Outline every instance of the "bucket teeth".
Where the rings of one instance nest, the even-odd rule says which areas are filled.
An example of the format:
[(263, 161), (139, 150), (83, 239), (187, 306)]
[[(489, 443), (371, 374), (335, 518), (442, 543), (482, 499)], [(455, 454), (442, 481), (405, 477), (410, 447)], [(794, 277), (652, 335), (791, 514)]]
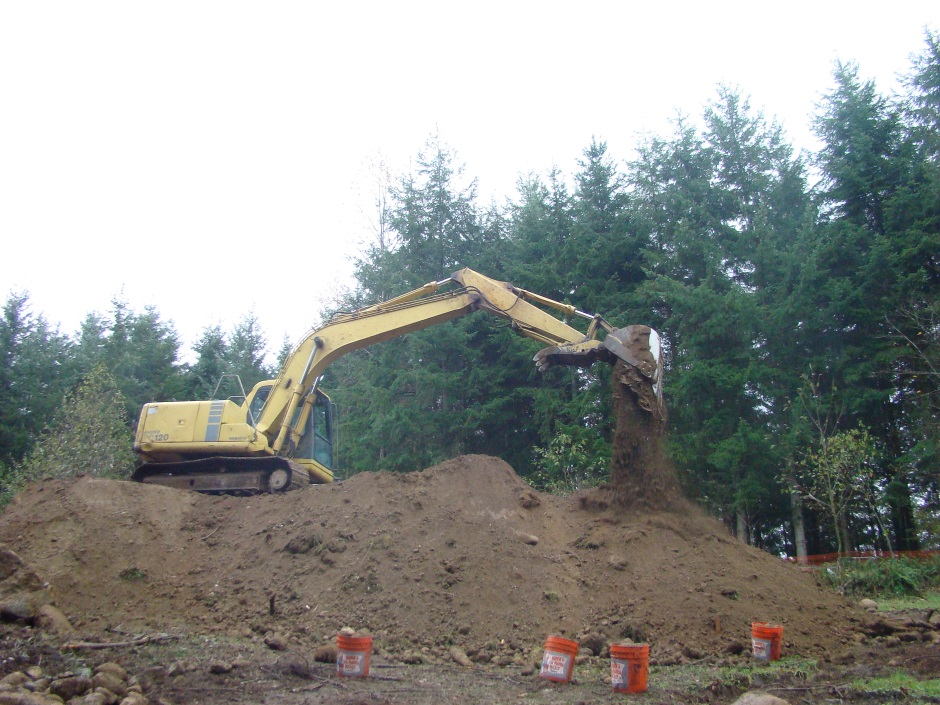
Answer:
[(589, 340), (560, 346), (554, 346), (542, 349), (533, 358), (540, 372), (557, 365), (566, 366), (588, 367), (598, 360), (607, 357), (606, 352), (600, 342), (596, 340)]

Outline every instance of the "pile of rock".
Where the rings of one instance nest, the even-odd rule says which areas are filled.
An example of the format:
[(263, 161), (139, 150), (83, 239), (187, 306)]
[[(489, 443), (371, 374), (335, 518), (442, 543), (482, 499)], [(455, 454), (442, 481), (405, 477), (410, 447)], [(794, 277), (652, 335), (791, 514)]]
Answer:
[(85, 669), (79, 672), (68, 672), (52, 675), (45, 673), (41, 667), (35, 666), (9, 674), (0, 680), (0, 705), (150, 705), (150, 700), (144, 695), (143, 688), (134, 676), (130, 676), (119, 664), (108, 662), (98, 666), (92, 671)]
[(940, 643), (940, 612), (931, 609), (924, 612), (920, 611), (915, 612), (905, 617), (891, 616), (879, 616), (864, 626), (860, 632), (855, 635), (856, 642), (861, 643), (875, 642), (890, 647), (901, 643), (918, 641)]

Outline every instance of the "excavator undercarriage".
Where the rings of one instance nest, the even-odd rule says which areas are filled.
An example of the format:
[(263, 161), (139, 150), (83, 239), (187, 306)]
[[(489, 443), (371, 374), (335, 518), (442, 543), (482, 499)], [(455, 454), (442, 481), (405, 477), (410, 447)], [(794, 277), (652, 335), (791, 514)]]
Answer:
[(282, 492), (306, 488), (311, 484), (311, 475), (304, 466), (287, 458), (274, 456), (254, 457), (223, 457), (202, 458), (193, 460), (161, 463), (147, 463), (137, 468), (132, 475), (132, 480), (145, 483), (212, 494), (247, 495)]

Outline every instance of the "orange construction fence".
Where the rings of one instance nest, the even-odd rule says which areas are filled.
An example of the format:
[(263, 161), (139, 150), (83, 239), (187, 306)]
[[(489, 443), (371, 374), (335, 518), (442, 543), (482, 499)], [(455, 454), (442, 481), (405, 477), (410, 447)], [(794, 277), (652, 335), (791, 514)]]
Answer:
[(787, 561), (797, 563), (801, 565), (811, 565), (815, 566), (835, 562), (841, 558), (868, 559), (886, 559), (902, 557), (907, 557), (921, 559), (926, 559), (940, 556), (940, 550), (895, 551), (891, 552), (883, 550), (863, 550), (838, 553), (838, 552), (808, 556), (800, 559), (788, 556)]

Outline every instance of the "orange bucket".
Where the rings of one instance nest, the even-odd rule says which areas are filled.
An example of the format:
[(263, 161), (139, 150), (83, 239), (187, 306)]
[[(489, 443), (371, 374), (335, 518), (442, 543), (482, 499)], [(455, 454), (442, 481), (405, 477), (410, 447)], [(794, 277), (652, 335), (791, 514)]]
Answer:
[(544, 654), (539, 677), (557, 682), (566, 683), (570, 681), (574, 663), (580, 646), (577, 641), (557, 636), (549, 636), (546, 641)]
[(361, 637), (356, 637), (337, 634), (337, 657), (336, 661), (337, 675), (347, 677), (366, 677), (369, 673), (370, 658), (373, 640), (371, 636)]
[(610, 645), (610, 647), (611, 667), (611, 677), (613, 692), (628, 693), (638, 693), (647, 691), (649, 652), (649, 644)]
[(762, 622), (752, 622), (752, 653), (755, 658), (765, 661), (772, 661), (780, 659), (783, 630), (781, 625)]

